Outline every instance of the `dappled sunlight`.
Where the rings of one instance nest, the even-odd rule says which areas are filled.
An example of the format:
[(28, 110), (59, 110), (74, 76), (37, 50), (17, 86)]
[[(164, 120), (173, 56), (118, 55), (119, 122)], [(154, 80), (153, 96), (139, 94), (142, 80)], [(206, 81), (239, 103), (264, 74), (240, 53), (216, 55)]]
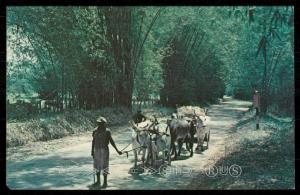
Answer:
[[(29, 148), (23, 147), (22, 151), (30, 153), (30, 156), (23, 156), (21, 161), (11, 161), (19, 156), (15, 153), (9, 153), (16, 149), (8, 150), (7, 173), (7, 183), (11, 188), (18, 189), (30, 188), (35, 189), (88, 189), (87, 186), (93, 182), (92, 163), (92, 159), (90, 155), (91, 143), (91, 133), (87, 133), (76, 137), (69, 137), (42, 143), (44, 144), (36, 143), (38, 146), (46, 148), (55, 142), (55, 147), (49, 148), (49, 151), (45, 150), (44, 155), (38, 154), (34, 154), (34, 143)], [(223, 155), (225, 146), (230, 144), (224, 142), (225, 138), (229, 136), (229, 129), (237, 122), (238, 115), (245, 110), (246, 104), (238, 101), (230, 101), (217, 105), (212, 105), (208, 113), (209, 120), (207, 124), (211, 130), (211, 137), (209, 149), (202, 152), (194, 152), (193, 158), (189, 156), (189, 152), (183, 149), (182, 154), (177, 160), (173, 161), (170, 170), (174, 170), (169, 174), (153, 174), (146, 172), (139, 175), (133, 175), (128, 173), (133, 164), (133, 154), (129, 152), (128, 159), (125, 154), (119, 156), (114, 149), (110, 146), (110, 165), (109, 184), (108, 189), (183, 189), (184, 184), (192, 180), (193, 175), (202, 171), (209, 163), (213, 163)], [(128, 126), (123, 126), (113, 130), (113, 137), (119, 149), (126, 147), (130, 141), (131, 137), (131, 132)], [(163, 130), (166, 126), (161, 125)], [(193, 145), (195, 151), (196, 144)], [(238, 106), (234, 103), (239, 102)], [(67, 146), (63, 143), (69, 143)]]
[[(288, 170), (293, 170), (292, 154), (295, 138), (291, 129), (295, 127), (294, 36), (294, 6), (264, 6), (248, 5), (244, 6), (37, 6), (8, 6), (6, 10), (6, 102), (6, 182), (10, 189), (71, 189), (98, 190), (99, 174), (95, 185), (95, 172), (92, 167), (109, 166), (108, 185), (107, 190), (130, 189), (193, 189), (220, 188), (243, 189), (247, 184), (251, 188), (260, 188), (262, 183), (272, 187), (292, 186), (292, 172), (286, 173), (279, 162), (287, 160)], [(250, 167), (254, 167), (254, 180), (224, 177), (211, 178), (211, 166), (221, 165), (228, 157), (233, 161), (242, 156), (239, 162), (247, 161), (245, 170), (252, 171)], [(279, 169), (287, 182), (271, 174)], [(273, 162), (277, 168), (272, 169)]]

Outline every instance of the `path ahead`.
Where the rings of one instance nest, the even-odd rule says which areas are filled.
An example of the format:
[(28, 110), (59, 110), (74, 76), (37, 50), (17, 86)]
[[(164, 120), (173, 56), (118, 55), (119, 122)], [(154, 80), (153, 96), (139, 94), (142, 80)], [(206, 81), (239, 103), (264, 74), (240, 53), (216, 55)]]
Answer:
[[(91, 145), (91, 132), (80, 135), (73, 136), (47, 142), (38, 142), (21, 147), (8, 148), (7, 153), (7, 185), (12, 189), (88, 189), (87, 186), (93, 182), (92, 167), (92, 159), (90, 155)], [(127, 160), (126, 155), (119, 156), (110, 145), (110, 174), (108, 178), (109, 185), (107, 190), (120, 189), (185, 189), (187, 184), (193, 181), (199, 172), (216, 162), (219, 158), (225, 154), (225, 146), (229, 145), (224, 143), (227, 136), (230, 136), (230, 130), (238, 121), (242, 113), (247, 110), (248, 102), (235, 100), (226, 97), (224, 102), (220, 104), (211, 106), (208, 113), (209, 119), (208, 125), (211, 129), (211, 137), (209, 149), (201, 154), (195, 153), (193, 157), (189, 158), (187, 153), (182, 153), (183, 157), (180, 160), (172, 161), (172, 166), (168, 168), (166, 174), (157, 174), (145, 173), (138, 176), (133, 176), (127, 173), (133, 163), (133, 156), (131, 153)], [(112, 128), (112, 134), (120, 150), (129, 143), (131, 133), (127, 126)]]

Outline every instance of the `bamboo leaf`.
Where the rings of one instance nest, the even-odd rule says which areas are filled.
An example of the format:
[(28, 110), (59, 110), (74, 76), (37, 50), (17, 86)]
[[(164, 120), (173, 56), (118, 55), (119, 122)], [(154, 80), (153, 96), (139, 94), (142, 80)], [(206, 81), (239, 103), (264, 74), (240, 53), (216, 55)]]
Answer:
[(266, 44), (266, 38), (267, 37), (263, 36), (262, 37), (260, 40), (256, 54), (256, 56), (258, 56), (261, 50), (265, 50)]

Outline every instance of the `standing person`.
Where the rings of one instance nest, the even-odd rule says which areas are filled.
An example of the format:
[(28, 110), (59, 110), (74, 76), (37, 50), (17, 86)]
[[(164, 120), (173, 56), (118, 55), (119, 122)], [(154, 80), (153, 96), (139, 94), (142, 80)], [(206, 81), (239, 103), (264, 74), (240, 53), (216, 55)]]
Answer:
[(110, 142), (112, 145), (120, 156), (122, 154), (122, 152), (118, 150), (111, 135), (110, 131), (106, 128), (107, 124), (107, 120), (103, 117), (99, 117), (97, 120), (98, 126), (96, 130), (93, 133), (92, 147), (91, 154), (93, 158), (94, 162), (94, 169), (96, 169), (97, 181), (91, 186), (95, 187), (99, 187), (101, 183), (100, 180), (100, 174), (101, 170), (103, 172), (104, 182), (102, 186), (102, 188), (106, 188), (107, 186), (107, 177), (109, 165), (109, 148), (108, 146)]
[(145, 121), (146, 119), (146, 118), (142, 113), (140, 109), (139, 109), (135, 115), (133, 117), (134, 123), (137, 124)]
[(260, 107), (260, 94), (258, 90), (257, 91), (256, 87), (254, 87), (253, 92), (253, 106), (256, 111), (256, 115), (255, 113), (256, 119), (256, 129), (259, 129), (259, 123)]

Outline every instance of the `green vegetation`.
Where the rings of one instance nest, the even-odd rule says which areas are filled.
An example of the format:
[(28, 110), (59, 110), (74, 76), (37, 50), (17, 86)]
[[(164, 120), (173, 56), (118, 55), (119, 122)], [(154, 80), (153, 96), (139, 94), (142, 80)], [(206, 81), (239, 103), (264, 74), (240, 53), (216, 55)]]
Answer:
[[(54, 139), (60, 138), (74, 134), (77, 135), (92, 131), (96, 126), (96, 120), (100, 115), (105, 116), (109, 123), (109, 127), (113, 130), (118, 126), (123, 126), (122, 131), (127, 131), (128, 121), (131, 120), (132, 113), (127, 107), (106, 107), (96, 110), (68, 110), (63, 113), (54, 114), (42, 113), (37, 116), (23, 117), (17, 118), (17, 120), (8, 120), (7, 126), (6, 147), (12, 147), (19, 146), (38, 141), (48, 141)], [(166, 117), (171, 115), (174, 111), (174, 109), (158, 106), (152, 106), (154, 107), (145, 108), (143, 112), (145, 116), (151, 118), (154, 114), (158, 117)]]
[(237, 165), (241, 167), (241, 173), (238, 177), (233, 177), (225, 171), (223, 175), (220, 174), (215, 177), (209, 177), (204, 173), (199, 174), (194, 182), (189, 185), (189, 189), (295, 189), (295, 161), (294, 157), (295, 153), (294, 132), (294, 122), (289, 118), (281, 119), (268, 115), (264, 116), (261, 121), (262, 129), (260, 130), (253, 130), (255, 123), (249, 112), (241, 122), (237, 124), (237, 131), (228, 138), (226, 142), (229, 146), (234, 141), (235, 147), (231, 146), (227, 153), (230, 153), (218, 160), (214, 166), (219, 168), (219, 173), (221, 173), (221, 167), (225, 168), (233, 165)]
[(111, 106), (123, 106), (132, 108), (132, 97), (142, 100), (160, 96), (160, 101), (163, 105), (168, 106), (212, 103), (225, 94), (232, 95), (241, 99), (251, 99), (251, 87), (256, 84), (262, 95), (262, 112), (266, 111), (293, 116), (294, 108), (294, 8), (286, 6), (278, 7), (274, 6), (260, 7), (246, 6), (242, 7), (9, 7), (7, 11), (7, 44), (8, 48), (7, 75), (7, 92), (9, 97), (25, 95), (31, 97), (35, 92), (41, 100), (55, 100), (57, 106), (62, 110), (64, 102), (68, 102), (66, 107), (73, 108), (95, 109)]

